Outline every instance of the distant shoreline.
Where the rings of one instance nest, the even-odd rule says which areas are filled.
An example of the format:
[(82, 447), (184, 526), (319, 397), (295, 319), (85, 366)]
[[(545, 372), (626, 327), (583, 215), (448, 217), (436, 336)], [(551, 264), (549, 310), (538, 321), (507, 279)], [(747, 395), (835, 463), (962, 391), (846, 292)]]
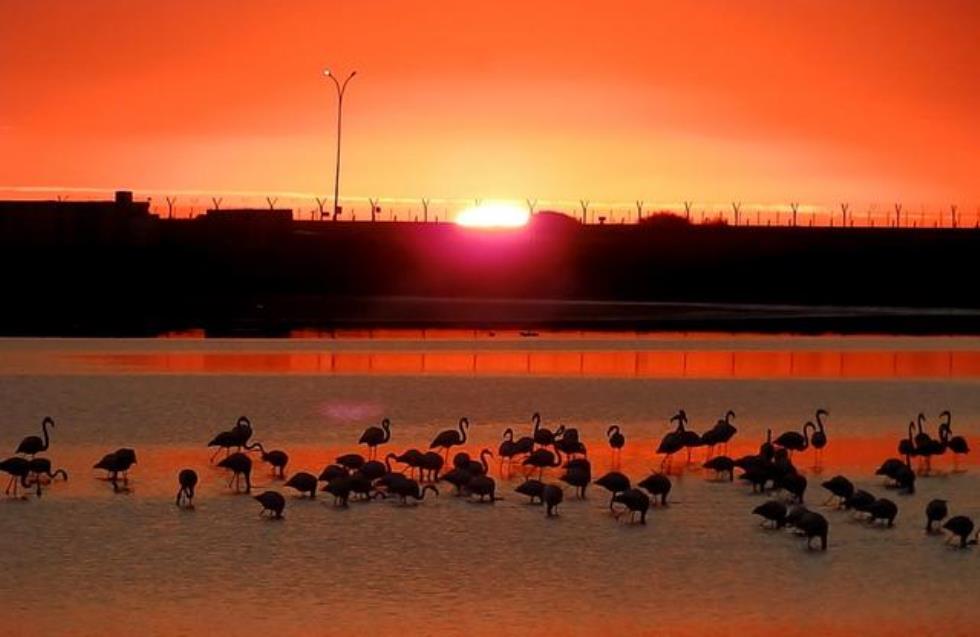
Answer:
[(603, 332), (668, 332), (758, 334), (923, 335), (980, 335), (980, 309), (887, 308), (707, 303), (620, 302), (549, 300), (412, 298), (404, 297), (333, 298), (281, 295), (251, 298), (248, 302), (196, 299), (182, 308), (113, 307), (101, 309), (90, 306), (84, 313), (49, 305), (39, 314), (28, 313), (17, 322), (0, 317), (0, 337), (149, 337), (196, 330), (213, 337), (288, 337), (291, 333), (305, 330), (324, 331), (350, 329), (488, 329), (525, 331), (531, 337), (535, 330), (563, 331), (584, 330)]

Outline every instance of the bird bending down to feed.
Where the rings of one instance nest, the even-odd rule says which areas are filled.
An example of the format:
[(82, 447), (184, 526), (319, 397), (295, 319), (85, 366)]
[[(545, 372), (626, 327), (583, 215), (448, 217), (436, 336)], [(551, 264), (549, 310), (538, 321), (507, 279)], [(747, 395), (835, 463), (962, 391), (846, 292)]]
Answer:
[(251, 483), (250, 479), (252, 467), (252, 463), (250, 458), (242, 452), (237, 452), (221, 460), (217, 466), (232, 471), (232, 477), (227, 484), (230, 489), (233, 483), (236, 492), (240, 491), (240, 481), (244, 477), (245, 485), (245, 493), (251, 493)]
[(198, 482), (198, 475), (193, 469), (182, 469), (178, 475), (178, 479), (179, 489), (176, 496), (176, 507), (193, 508), (193, 501), (195, 493), (195, 489)]
[(253, 497), (263, 506), (259, 513), (260, 517), (269, 512), (271, 519), (284, 519), (283, 513), (286, 503), (285, 499), (280, 493), (273, 491), (266, 491)]

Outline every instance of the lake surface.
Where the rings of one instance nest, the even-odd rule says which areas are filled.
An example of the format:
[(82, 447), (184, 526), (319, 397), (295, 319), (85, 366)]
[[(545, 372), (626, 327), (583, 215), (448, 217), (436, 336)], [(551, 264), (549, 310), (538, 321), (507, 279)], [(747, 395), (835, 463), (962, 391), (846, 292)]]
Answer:
[[(46, 489), (42, 498), (0, 498), (0, 625), (11, 635), (182, 634), (298, 635), (367, 632), (372, 634), (571, 635), (608, 634), (973, 635), (979, 625), (980, 549), (957, 550), (923, 531), (925, 503), (936, 496), (949, 499), (951, 512), (980, 519), (980, 478), (976, 452), (954, 465), (949, 453), (934, 462), (936, 476), (919, 479), (915, 496), (896, 495), (872, 474), (921, 410), (934, 436), (942, 409), (952, 410), (954, 431), (974, 442), (980, 425), (980, 338), (846, 338), (562, 333), (530, 335), (455, 330), (434, 332), (348, 332), (281, 340), (0, 340), (0, 446), (10, 455), (24, 436), (38, 433), (45, 414), (56, 419), (49, 456), (71, 476)], [(570, 487), (555, 519), (512, 492), (520, 478), (498, 478), (498, 503), (482, 506), (451, 495), (450, 488), (412, 508), (381, 500), (337, 510), (327, 496), (311, 501), (288, 496), (285, 521), (262, 521), (256, 501), (229, 491), (225, 474), (209, 465), (208, 439), (246, 414), (255, 426), (255, 439), (290, 452), (289, 470), (317, 473), (339, 453), (352, 452), (363, 429), (387, 416), (393, 422), (390, 451), (421, 447), (464, 415), (471, 421), (469, 452), (496, 447), (506, 426), (528, 434), (532, 412), (541, 411), (545, 426), (576, 426), (589, 447), (595, 477), (610, 469), (612, 460), (604, 435), (609, 424), (620, 424), (628, 438), (621, 469), (638, 481), (660, 464), (653, 452), (676, 410), (683, 407), (699, 432), (733, 409), (738, 430), (729, 455), (754, 452), (767, 430), (798, 429), (819, 406), (827, 409), (828, 445), (820, 471), (810, 451), (795, 458), (811, 482), (806, 501), (830, 520), (830, 550), (809, 552), (792, 533), (762, 530), (750, 510), (765, 499), (738, 482), (718, 482), (693, 466), (675, 476), (669, 507), (652, 510), (646, 526), (624, 524), (610, 516), (606, 492), (590, 487), (587, 500), (575, 500)], [(819, 481), (838, 473), (900, 505), (895, 528), (873, 528), (827, 506)], [(90, 465), (120, 445), (138, 450), (128, 492), (116, 493)], [(193, 467), (201, 478), (194, 512), (173, 506), (178, 470)], [(255, 490), (283, 487), (257, 462)]]

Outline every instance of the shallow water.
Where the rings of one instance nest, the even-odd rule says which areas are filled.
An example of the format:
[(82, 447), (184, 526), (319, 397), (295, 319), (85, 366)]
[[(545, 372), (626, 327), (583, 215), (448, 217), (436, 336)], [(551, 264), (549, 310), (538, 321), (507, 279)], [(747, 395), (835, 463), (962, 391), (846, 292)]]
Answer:
[[(877, 529), (827, 507), (831, 543), (827, 553), (805, 551), (805, 542), (783, 531), (763, 531), (749, 511), (764, 499), (738, 483), (716, 482), (693, 466), (675, 477), (669, 506), (651, 511), (646, 526), (624, 524), (609, 515), (605, 493), (595, 488), (580, 502), (569, 491), (556, 519), (511, 492), (517, 478), (497, 480), (501, 499), (491, 507), (450, 496), (450, 488), (412, 508), (381, 500), (337, 510), (326, 497), (311, 501), (288, 497), (285, 522), (259, 520), (257, 502), (228, 492), (225, 475), (209, 466), (205, 442), (245, 413), (252, 419), (256, 439), (291, 453), (289, 470), (317, 472), (337, 454), (354, 450), (362, 429), (388, 415), (393, 421), (392, 450), (426, 446), (432, 436), (464, 415), (473, 423), (468, 451), (496, 447), (503, 427), (530, 429), (529, 414), (540, 410), (547, 426), (577, 425), (589, 446), (595, 476), (611, 468), (603, 435), (609, 423), (621, 424), (628, 438), (622, 469), (638, 480), (659, 463), (652, 452), (675, 410), (685, 407), (694, 429), (703, 430), (730, 408), (738, 413), (731, 456), (755, 450), (769, 426), (777, 432), (798, 427), (820, 406), (831, 411), (823, 472), (814, 471), (811, 452), (796, 458), (809, 477), (808, 505), (819, 506), (826, 496), (816, 482), (839, 472), (881, 496), (889, 493), (872, 471), (882, 459), (892, 456), (909, 420), (923, 410), (934, 434), (939, 411), (952, 409), (955, 432), (972, 440), (980, 420), (980, 379), (972, 370), (980, 351), (977, 339), (839, 338), (542, 335), (537, 338), (457, 332), (430, 334), (390, 333), (281, 341), (162, 340), (114, 341), (0, 340), (0, 446), (10, 451), (49, 414), (57, 421), (49, 456), (72, 476), (47, 488), (42, 498), (0, 499), (0, 600), (0, 623), (8, 634), (199, 633), (303, 635), (348, 633), (483, 634), (881, 634), (974, 635), (980, 613), (971, 603), (980, 584), (980, 550), (956, 550), (923, 533), (925, 502), (934, 497), (947, 497), (952, 511), (980, 519), (980, 482), (974, 458), (937, 460), (935, 477), (920, 478), (915, 496), (889, 495), (901, 508), (895, 529)], [(119, 445), (137, 448), (129, 491), (117, 493), (89, 466)], [(193, 466), (202, 477), (194, 512), (173, 507), (177, 470)], [(255, 489), (282, 487), (258, 464)], [(336, 366), (343, 356), (361, 356), (353, 367)]]

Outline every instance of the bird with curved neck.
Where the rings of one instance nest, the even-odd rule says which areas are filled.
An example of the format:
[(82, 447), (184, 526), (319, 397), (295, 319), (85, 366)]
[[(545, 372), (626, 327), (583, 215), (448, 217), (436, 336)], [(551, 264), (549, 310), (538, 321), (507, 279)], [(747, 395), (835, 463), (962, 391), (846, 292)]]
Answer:
[(951, 425), (951, 412), (947, 410), (941, 413), (942, 422), (939, 428), (940, 441), (953, 453), (954, 468), (954, 472), (959, 472), (959, 457), (969, 453), (970, 449), (966, 439), (962, 436), (954, 436)]
[(613, 460), (612, 464), (614, 468), (618, 468), (621, 463), (621, 458), (622, 450), (625, 445), (626, 441), (625, 437), (619, 425), (611, 425), (607, 430), (606, 434), (608, 443), (612, 450)]
[(357, 444), (364, 444), (368, 446), (369, 450), (369, 458), (374, 459), (377, 457), (377, 447), (390, 441), (391, 437), (390, 424), (389, 418), (384, 418), (379, 426), (373, 426), (366, 428), (359, 440)]
[(444, 430), (435, 437), (430, 445), (429, 449), (435, 449), (442, 448), (445, 452), (447, 463), (449, 459), (449, 452), (453, 446), (461, 446), (467, 442), (467, 431), (470, 424), (468, 418), (462, 416), (458, 423), (457, 429)]
[(541, 427), (541, 417), (540, 413), (536, 412), (532, 416), (532, 420), (533, 430), (532, 435), (534, 444), (544, 447), (554, 445), (556, 436), (562, 435), (565, 429), (562, 424), (554, 432), (547, 428)]
[(824, 417), (829, 416), (829, 412), (822, 408), (815, 411), (816, 428), (810, 437), (809, 444), (814, 450), (814, 469), (818, 470), (822, 468), (823, 458), (823, 450), (826, 446), (828, 441), (823, 420)]
[(786, 449), (789, 453), (791, 458), (793, 452), (801, 452), (806, 450), (810, 444), (810, 439), (808, 433), (809, 430), (816, 430), (816, 425), (811, 421), (807, 421), (802, 428), (802, 433), (794, 431), (787, 431), (777, 437), (773, 444)]
[(25, 437), (17, 447), (16, 453), (28, 455), (32, 457), (38, 453), (48, 450), (50, 441), (48, 428), (56, 425), (51, 417), (45, 417), (42, 421), (42, 427), (43, 439), (35, 435)]

